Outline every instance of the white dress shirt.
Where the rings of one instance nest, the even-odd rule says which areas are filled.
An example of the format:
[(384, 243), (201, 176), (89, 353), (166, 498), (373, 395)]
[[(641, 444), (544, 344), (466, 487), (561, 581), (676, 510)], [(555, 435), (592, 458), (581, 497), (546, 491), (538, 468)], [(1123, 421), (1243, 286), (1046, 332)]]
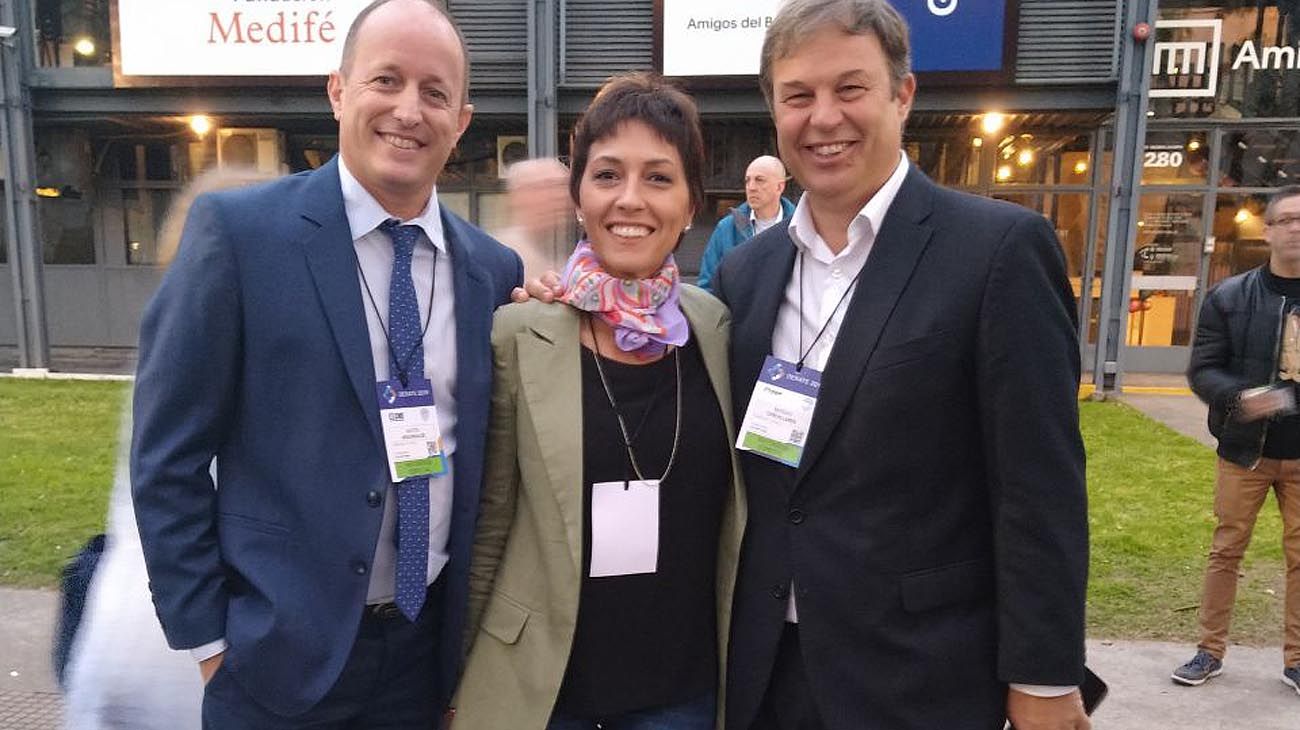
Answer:
[[(824, 371), (855, 288), (857, 275), (864, 267), (882, 223), (906, 176), (909, 164), (900, 151), (900, 160), (891, 176), (867, 202), (849, 225), (846, 247), (835, 254), (816, 229), (810, 211), (807, 192), (802, 195), (792, 216), (788, 231), (796, 250), (796, 261), (779, 308), (772, 339), (773, 356), (796, 363), (803, 359), (804, 365), (818, 371)], [(795, 592), (792, 585), (788, 600), (786, 621), (798, 623)], [(825, 331), (817, 338), (824, 325)]]
[[(431, 381), (448, 467), (447, 473), (430, 479), (430, 502), (428, 580), (431, 584), (448, 561), (447, 541), (450, 533), (456, 442), (456, 403), (454, 398), (457, 358), (452, 262), (443, 233), (435, 190), (422, 214), (401, 223), (418, 226), (424, 233), (415, 246), (412, 264), (412, 277), (423, 323), (430, 312), (424, 339), (424, 376)], [(388, 321), (389, 288), (394, 257), (391, 238), (377, 226), (393, 217), (365, 190), (347, 168), (341, 156), (338, 164), (345, 209), (357, 256), (360, 281), (376, 378), (381, 381), (391, 378), (388, 340), (383, 329)], [(385, 501), (383, 521), (370, 574), (367, 603), (392, 602), (394, 595), (396, 548), (394, 537), (396, 518), (396, 492), (389, 488)], [(430, 309), (431, 286), (434, 291)]]
[[(797, 362), (806, 355), (803, 365), (824, 372), (856, 284), (856, 277), (865, 265), (882, 224), (911, 166), (902, 152), (894, 172), (867, 202), (849, 225), (846, 246), (837, 253), (833, 252), (816, 229), (811, 214), (806, 193), (802, 196), (792, 216), (788, 231), (797, 251), (795, 264), (777, 315), (772, 342), (774, 356), (790, 362)], [(1060, 696), (1073, 691), (1075, 687), (1064, 687), (1010, 684), (1011, 688), (1027, 694), (1044, 697)], [(798, 619), (795, 591), (792, 583), (787, 606), (786, 621), (797, 624)], [(826, 329), (818, 340), (817, 335), (824, 325)]]

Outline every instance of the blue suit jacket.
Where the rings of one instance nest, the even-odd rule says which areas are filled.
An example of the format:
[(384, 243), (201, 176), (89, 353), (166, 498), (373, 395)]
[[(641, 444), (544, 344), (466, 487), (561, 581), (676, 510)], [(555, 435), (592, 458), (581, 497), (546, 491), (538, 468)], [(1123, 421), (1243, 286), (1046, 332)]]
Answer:
[[(144, 314), (134, 406), (135, 427), (131, 463), (134, 499), (154, 600), (167, 639), (173, 647), (195, 647), (224, 636), (230, 645), (222, 667), (267, 709), (294, 715), (313, 706), (336, 681), (355, 639), (382, 517), (381, 496), (389, 486), (374, 387), (376, 382), (352, 237), (344, 209), (336, 161), (322, 167), (263, 185), (201, 196), (190, 210), (177, 258)], [(523, 276), (518, 256), (442, 208), (442, 221), (453, 264), (458, 368), (455, 389), (458, 412), (453, 509), (440, 642), (439, 687), (429, 689), (446, 702), (459, 668), (472, 534), (477, 512), (492, 370), (490, 342), (491, 314)], [(212, 457), (217, 459), (219, 490), (208, 473)]]

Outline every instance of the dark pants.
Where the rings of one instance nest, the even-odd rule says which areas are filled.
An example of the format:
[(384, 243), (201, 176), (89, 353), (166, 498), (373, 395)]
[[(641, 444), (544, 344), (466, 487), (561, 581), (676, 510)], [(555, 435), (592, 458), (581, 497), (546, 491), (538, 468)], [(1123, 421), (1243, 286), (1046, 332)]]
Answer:
[(628, 712), (598, 719), (591, 719), (568, 716), (558, 712), (553, 714), (547, 726), (548, 730), (711, 730), (715, 727), (717, 706), (716, 693), (710, 692), (705, 696), (686, 702), (643, 710)]
[(787, 623), (781, 637), (773, 670), (756, 718), (750, 730), (823, 730), (823, 726), (811, 694), (804, 669), (797, 624)]
[(420, 616), (413, 624), (395, 610), (378, 613), (368, 606), (364, 611), (357, 638), (337, 682), (319, 703), (304, 714), (288, 717), (275, 714), (257, 704), (223, 664), (206, 686), (201, 709), (204, 730), (430, 730), (442, 716), (432, 690), (436, 682), (436, 642), (441, 596), (441, 579), (432, 586)]

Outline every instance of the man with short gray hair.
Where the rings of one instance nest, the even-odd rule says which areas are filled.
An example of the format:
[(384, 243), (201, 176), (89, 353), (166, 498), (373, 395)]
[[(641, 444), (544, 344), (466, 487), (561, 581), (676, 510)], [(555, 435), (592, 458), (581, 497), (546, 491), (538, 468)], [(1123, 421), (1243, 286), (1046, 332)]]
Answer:
[(1077, 688), (1084, 676), (1084, 611), (1088, 550), (1083, 448), (1076, 415), (1079, 365), (1075, 306), (1060, 245), (1049, 223), (1025, 208), (940, 188), (915, 169), (901, 151), (902, 131), (916, 91), (905, 22), (885, 0), (788, 0), (770, 25), (763, 48), (761, 84), (773, 114), (781, 157), (806, 192), (789, 219), (727, 255), (714, 281), (715, 293), (732, 308), (732, 385), (749, 501), (748, 522), (732, 616), (725, 716), (729, 730), (1000, 730), (1009, 718), (1019, 730), (1086, 730), (1089, 726)]

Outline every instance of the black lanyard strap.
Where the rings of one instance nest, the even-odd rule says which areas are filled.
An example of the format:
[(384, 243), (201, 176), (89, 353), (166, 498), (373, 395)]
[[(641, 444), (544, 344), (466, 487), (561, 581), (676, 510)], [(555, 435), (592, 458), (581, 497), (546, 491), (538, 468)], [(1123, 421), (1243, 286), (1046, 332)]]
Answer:
[(803, 346), (803, 340), (804, 304), (803, 300), (804, 290), (804, 254), (802, 250), (798, 254), (799, 302), (798, 322), (799, 334), (799, 358), (796, 364), (796, 370), (802, 370), (806, 359), (822, 337), (851, 292), (855, 291), (855, 287), (865, 268), (866, 262), (864, 261), (831, 312), (806, 350)]
[[(404, 386), (408, 385), (409, 360), (414, 353), (415, 349), (423, 343), (431, 322), (432, 307), (436, 290), (436, 272), (438, 256), (438, 251), (435, 245), (433, 252), (434, 256), (431, 271), (431, 281), (429, 299), (419, 341), (412, 345), (411, 349), (400, 357), (395, 353), (392, 339), (384, 319), (379, 310), (366, 276), (358, 257), (356, 261), (357, 268), (367, 295), (388, 345), (390, 359), (396, 370), (399, 379)], [(412, 258), (412, 277), (414, 268), (414, 252)]]

